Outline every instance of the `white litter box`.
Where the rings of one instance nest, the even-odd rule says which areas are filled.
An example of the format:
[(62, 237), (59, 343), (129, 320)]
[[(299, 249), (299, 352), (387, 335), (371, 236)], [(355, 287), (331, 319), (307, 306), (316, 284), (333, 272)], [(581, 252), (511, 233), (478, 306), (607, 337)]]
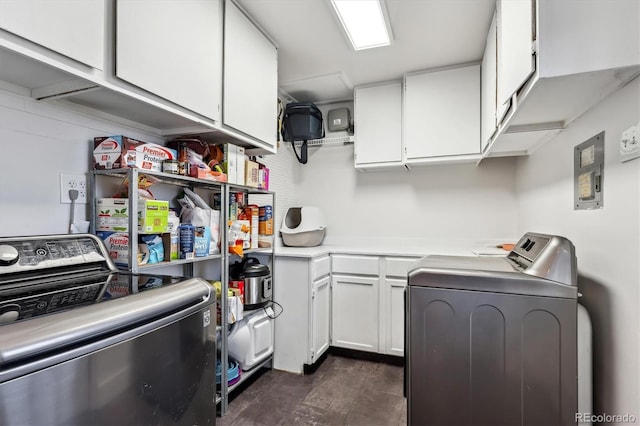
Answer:
[(296, 247), (310, 247), (320, 245), (324, 237), (326, 229), (326, 224), (324, 216), (322, 212), (318, 207), (310, 206), (304, 206), (302, 207), (292, 207), (287, 210), (280, 230), (284, 245)]

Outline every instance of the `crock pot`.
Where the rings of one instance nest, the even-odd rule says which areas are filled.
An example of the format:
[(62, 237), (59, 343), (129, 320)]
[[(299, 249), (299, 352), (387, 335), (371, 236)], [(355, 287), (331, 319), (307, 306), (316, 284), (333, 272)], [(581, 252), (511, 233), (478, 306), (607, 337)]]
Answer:
[(269, 267), (260, 263), (258, 259), (253, 257), (247, 257), (240, 262), (235, 262), (230, 268), (230, 275), (232, 280), (244, 280), (244, 308), (248, 310), (266, 306), (272, 299), (272, 279)]

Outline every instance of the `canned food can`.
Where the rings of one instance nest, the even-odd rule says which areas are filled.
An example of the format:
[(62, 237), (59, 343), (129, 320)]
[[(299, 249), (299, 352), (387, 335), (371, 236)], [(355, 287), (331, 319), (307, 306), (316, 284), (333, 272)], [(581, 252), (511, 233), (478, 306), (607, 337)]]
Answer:
[(178, 174), (188, 176), (190, 175), (190, 163), (187, 161), (178, 161), (177, 170), (178, 168)]
[(164, 160), (162, 164), (162, 171), (166, 173), (173, 174), (178, 174), (179, 169), (178, 166), (178, 161), (176, 160)]

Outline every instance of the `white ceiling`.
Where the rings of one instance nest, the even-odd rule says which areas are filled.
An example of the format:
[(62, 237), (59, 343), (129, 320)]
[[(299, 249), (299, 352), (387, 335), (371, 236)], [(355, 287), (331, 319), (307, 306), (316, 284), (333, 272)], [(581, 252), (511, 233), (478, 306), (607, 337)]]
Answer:
[(394, 39), (391, 46), (354, 52), (328, 0), (235, 0), (271, 38), (278, 48), (279, 62), (279, 88), (298, 101), (308, 101), (323, 103), (352, 99), (354, 86), (400, 79), (404, 73), (481, 61), (486, 38), (495, 6), (495, 0), (386, 0), (387, 8)]

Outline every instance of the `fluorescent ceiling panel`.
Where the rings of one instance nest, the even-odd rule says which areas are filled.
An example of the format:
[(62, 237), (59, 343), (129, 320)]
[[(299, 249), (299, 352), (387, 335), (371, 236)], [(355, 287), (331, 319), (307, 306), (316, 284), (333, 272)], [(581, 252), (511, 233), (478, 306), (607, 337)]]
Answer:
[(385, 46), (390, 44), (390, 38), (380, 0), (330, 0), (346, 33), (355, 50), (359, 50), (377, 47)]

